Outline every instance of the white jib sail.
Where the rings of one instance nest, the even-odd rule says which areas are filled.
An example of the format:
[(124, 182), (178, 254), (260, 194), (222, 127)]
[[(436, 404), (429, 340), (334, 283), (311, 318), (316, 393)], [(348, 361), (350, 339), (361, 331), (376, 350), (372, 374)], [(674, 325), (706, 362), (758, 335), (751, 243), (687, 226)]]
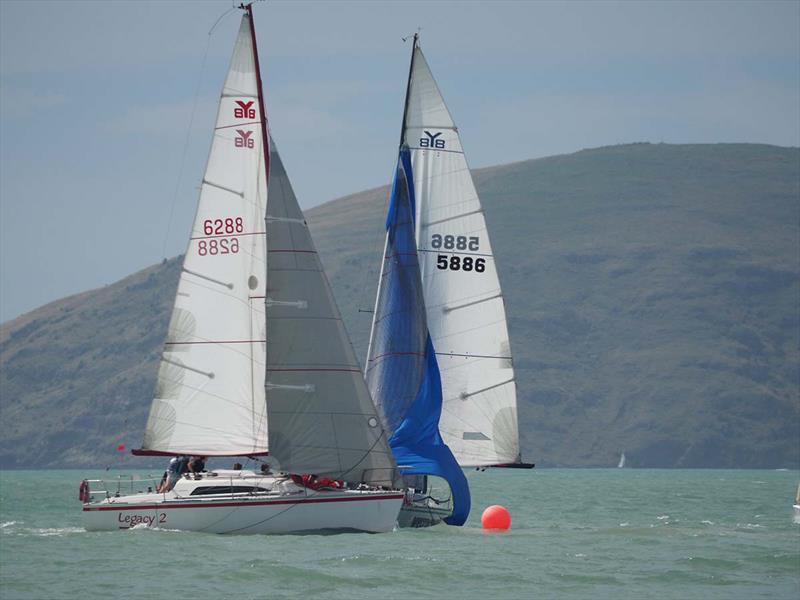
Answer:
[(508, 463), (518, 460), (519, 450), (516, 392), (504, 303), (482, 208), (462, 148), (457, 129), (421, 51), (418, 47), (414, 54), (403, 143), (410, 148), (416, 198), (417, 241), (428, 324), (441, 373), (443, 392), (443, 409), (439, 428), (444, 439), (462, 467)]
[(201, 455), (244, 455), (267, 451), (267, 432), (264, 381), (265, 359), (265, 319), (264, 310), (266, 258), (264, 220), (267, 192), (256, 74), (249, 17), (244, 15), (219, 104), (215, 130), (190, 239), (184, 261), (143, 445), (144, 450)]
[(266, 220), (268, 245), (266, 306), (268, 339), (266, 385), (269, 420), (270, 454), (276, 458), (282, 470), (297, 473), (307, 473), (355, 482), (391, 485), (394, 474), (394, 460), (327, 280), (307, 226), (277, 151), (273, 144), (270, 165), (270, 192)]

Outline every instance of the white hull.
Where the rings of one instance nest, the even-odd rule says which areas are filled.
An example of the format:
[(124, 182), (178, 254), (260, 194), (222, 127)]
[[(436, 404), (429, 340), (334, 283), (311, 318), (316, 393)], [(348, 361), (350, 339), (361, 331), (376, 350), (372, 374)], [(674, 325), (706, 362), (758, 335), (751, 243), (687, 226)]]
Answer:
[(452, 510), (427, 506), (413, 505), (404, 505), (401, 509), (398, 518), (398, 526), (401, 528), (418, 528), (434, 526), (438, 524), (451, 514)]
[[(407, 490), (405, 500), (398, 516), (398, 527), (403, 528), (417, 528), (434, 526), (441, 522), (452, 514), (452, 504), (450, 499), (437, 501), (433, 496), (434, 489), (429, 487), (425, 493), (415, 489)], [(427, 488), (430, 482), (427, 477), (423, 486)]]
[[(403, 492), (370, 489), (366, 490), (313, 490), (297, 486), (285, 479), (245, 474), (235, 479), (224, 476), (206, 476), (199, 480), (185, 479), (179, 481), (174, 490), (165, 494), (147, 493), (108, 497), (98, 502), (85, 503), (83, 507), (84, 527), (90, 531), (109, 531), (141, 526), (157, 528), (214, 533), (259, 534), (346, 530), (373, 532), (387, 532), (394, 528), (403, 499)], [(227, 488), (215, 494), (192, 495), (200, 488), (216, 487)], [(244, 493), (230, 491), (238, 485), (257, 487), (263, 491)]]

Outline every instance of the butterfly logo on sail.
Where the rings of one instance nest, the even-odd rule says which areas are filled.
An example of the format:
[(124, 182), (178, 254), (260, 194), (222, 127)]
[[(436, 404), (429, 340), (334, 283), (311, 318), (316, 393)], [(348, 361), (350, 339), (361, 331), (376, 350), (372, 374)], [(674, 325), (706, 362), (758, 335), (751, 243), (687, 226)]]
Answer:
[(245, 131), (237, 129), (236, 132), (239, 136), (235, 138), (235, 147), (240, 148), (254, 148), (254, 139), (251, 137), (253, 132), (251, 131)]
[(234, 107), (234, 117), (238, 119), (255, 119), (255, 110), (253, 107), (254, 101), (246, 102), (241, 101), (237, 100), (236, 103), (239, 107)]
[(420, 138), (419, 143), (421, 148), (426, 148), (445, 149), (445, 141), (442, 139), (437, 139), (443, 134), (441, 132), (433, 134), (425, 129), (424, 133), (426, 137)]

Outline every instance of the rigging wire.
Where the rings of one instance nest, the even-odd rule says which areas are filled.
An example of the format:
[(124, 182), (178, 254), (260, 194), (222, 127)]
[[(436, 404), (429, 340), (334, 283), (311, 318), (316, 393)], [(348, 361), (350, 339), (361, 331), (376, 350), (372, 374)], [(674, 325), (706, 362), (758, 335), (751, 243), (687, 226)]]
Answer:
[[(372, 308), (359, 308), (366, 303), (363, 302), (365, 296), (372, 288), (367, 279), (370, 276), (373, 282), (379, 269), (383, 269), (384, 259), (385, 261), (384, 251), (382, 251), (376, 267), (367, 267), (363, 272), (361, 290), (361, 298), (358, 303), (357, 312), (370, 314), (374, 312)], [(394, 167), (390, 178), (389, 193), (384, 195), (384, 200), (382, 209), (380, 213), (385, 221), (388, 206), (394, 186), (394, 182), (396, 178), (399, 162), (399, 158)], [(370, 247), (372, 255), (377, 255), (380, 247), (381, 239), (385, 242), (388, 232), (385, 227), (377, 226), (374, 241)], [(367, 304), (367, 306), (375, 307), (375, 294), (379, 293), (378, 289), (373, 296), (372, 304)], [(408, 90), (407, 88), (404, 102), (407, 102)], [(404, 44), (409, 36), (401, 38)], [(364, 362), (365, 366), (369, 357), (365, 357)], [(403, 128), (405, 127), (405, 115), (404, 117)]]
[[(374, 288), (372, 287), (376, 280), (376, 276), (379, 270), (383, 267), (384, 257), (383, 244), (380, 242), (385, 241), (387, 233), (386, 229), (380, 224), (382, 220), (379, 220), (373, 242), (368, 247), (370, 252), (367, 258), (368, 264), (367, 268), (363, 270), (362, 281), (360, 288), (361, 292), (361, 297), (357, 305), (357, 312), (372, 314), (375, 302), (375, 292), (371, 296), (371, 303), (364, 302), (365, 298), (370, 299), (368, 295)], [(388, 206), (391, 195), (391, 184), (388, 193), (383, 194), (383, 204), (378, 218), (385, 220)], [(375, 262), (373, 257), (380, 256), (379, 260)], [(394, 171), (391, 179), (393, 182), (394, 176)]]
[(190, 143), (192, 130), (197, 108), (198, 101), (203, 80), (211, 41), (211, 37), (214, 31), (224, 18), (237, 8), (232, 7), (221, 14), (208, 31), (206, 45), (200, 68), (187, 130), (179, 166), (177, 179), (174, 190), (170, 206), (166, 229), (162, 246), (162, 258), (166, 259), (167, 248), (175, 207), (182, 181), (184, 169)]
[[(380, 261), (374, 270), (369, 268), (365, 269), (361, 288), (362, 292), (361, 299), (359, 306), (363, 304), (364, 295), (373, 288), (367, 285), (367, 277), (371, 275), (373, 280), (379, 269), (383, 269), (385, 259), (384, 252), (382, 252)], [(390, 178), (391, 183), (389, 192), (384, 198), (383, 209), (381, 213), (385, 218), (391, 195), (393, 190), (399, 164), (399, 156)], [(411, 81), (411, 68), (413, 65), (413, 54), (412, 57), (412, 62), (409, 67), (409, 78), (407, 83), (404, 101), (404, 109), (403, 120), (401, 128), (401, 135), (400, 146), (402, 146), (405, 127), (405, 123), (408, 98)], [(377, 254), (381, 238), (385, 240), (388, 233), (385, 227), (379, 227), (377, 233), (373, 246), (373, 254)], [(418, 27), (416, 34), (413, 34), (414, 44), (416, 44), (422, 28)], [(358, 313), (373, 313), (373, 310), (357, 308)], [(404, 44), (412, 35), (401, 38)], [(366, 365), (369, 357), (365, 355), (364, 364)], [(376, 289), (376, 294), (380, 293), (380, 289)], [(372, 305), (374, 308), (376, 300), (374, 300)]]

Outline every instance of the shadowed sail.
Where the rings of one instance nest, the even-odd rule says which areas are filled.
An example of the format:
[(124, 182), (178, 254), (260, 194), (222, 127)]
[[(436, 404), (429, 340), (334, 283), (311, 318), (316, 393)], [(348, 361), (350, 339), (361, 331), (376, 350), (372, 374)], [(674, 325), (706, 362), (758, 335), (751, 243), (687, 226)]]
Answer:
[(268, 282), (266, 297), (268, 348), (267, 353), (266, 388), (269, 417), (270, 454), (277, 458), (283, 470), (298, 473), (309, 473), (348, 481), (392, 485), (395, 464), (376, 410), (371, 398), (302, 213), (277, 152), (273, 147), (270, 181), (270, 195), (266, 219), (269, 244), (267, 264)]

